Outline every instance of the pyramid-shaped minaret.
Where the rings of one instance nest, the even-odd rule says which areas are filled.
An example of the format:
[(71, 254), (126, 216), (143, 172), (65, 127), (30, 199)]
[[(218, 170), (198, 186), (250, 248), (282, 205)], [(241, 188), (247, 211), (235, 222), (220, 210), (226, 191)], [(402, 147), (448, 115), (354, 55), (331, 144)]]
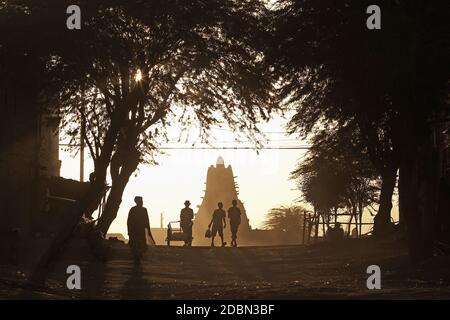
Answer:
[[(245, 237), (250, 231), (249, 223), (243, 203), (239, 200), (235, 180), (231, 165), (225, 167), (224, 159), (222, 157), (218, 157), (215, 167), (212, 165), (208, 168), (205, 193), (203, 199), (203, 200), (195, 217), (193, 229), (193, 245), (209, 245), (211, 240), (204, 237), (205, 232), (212, 217), (214, 210), (218, 208), (218, 202), (222, 202), (224, 206), (225, 213), (232, 205), (232, 200), (236, 199), (242, 214), (241, 219), (241, 224), (239, 228), (238, 237), (242, 236)], [(231, 238), (231, 233), (228, 225), (229, 221), (227, 216), (227, 227), (224, 232), (225, 241), (230, 242)]]

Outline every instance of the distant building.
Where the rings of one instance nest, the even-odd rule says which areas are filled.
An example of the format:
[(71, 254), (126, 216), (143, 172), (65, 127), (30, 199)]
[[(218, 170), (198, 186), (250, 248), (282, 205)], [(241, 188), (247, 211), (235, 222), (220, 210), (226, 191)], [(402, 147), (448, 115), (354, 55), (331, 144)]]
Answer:
[[(239, 198), (237, 185), (231, 165), (226, 166), (223, 158), (219, 157), (216, 162), (215, 166), (211, 165), (208, 169), (206, 183), (205, 193), (201, 204), (195, 217), (193, 231), (193, 245), (209, 245), (211, 240), (204, 237), (205, 232), (212, 217), (213, 212), (217, 207), (218, 202), (223, 202), (225, 212), (232, 206), (232, 200), (236, 199), (242, 214), (238, 235), (238, 245), (250, 245), (254, 246), (261, 245), (270, 245), (299, 244), (301, 241), (301, 230), (296, 234), (288, 233), (281, 231), (252, 229), (247, 214), (244, 204)], [(231, 238), (231, 234), (229, 226), (224, 231), (225, 240), (230, 244)], [(227, 224), (230, 223), (227, 216)]]
[[(218, 208), (218, 202), (222, 202), (224, 205), (224, 210), (226, 211), (232, 206), (232, 202), (235, 198), (242, 213), (241, 220), (242, 220), (239, 231), (239, 235), (243, 237), (251, 231), (251, 230), (244, 205), (238, 198), (237, 186), (231, 165), (226, 167), (223, 158), (219, 156), (215, 166), (211, 165), (208, 169), (207, 175), (205, 192), (203, 200), (195, 217), (193, 231), (193, 245), (206, 245), (210, 243), (210, 240), (204, 237), (205, 232), (212, 217), (214, 210)], [(230, 228), (228, 226), (224, 231), (225, 239), (229, 242), (231, 238)]]

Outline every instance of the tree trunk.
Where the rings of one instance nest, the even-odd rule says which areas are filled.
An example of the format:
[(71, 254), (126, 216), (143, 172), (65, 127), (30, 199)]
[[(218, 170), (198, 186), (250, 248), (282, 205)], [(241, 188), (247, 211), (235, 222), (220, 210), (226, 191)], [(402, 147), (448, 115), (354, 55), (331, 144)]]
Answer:
[(439, 196), (438, 194), (439, 176), (437, 156), (431, 142), (428, 141), (413, 151), (409, 153), (409, 157), (403, 160), (400, 168), (402, 181), (399, 189), (399, 193), (401, 204), (401, 214), (405, 221), (408, 238), (408, 246), (410, 258), (414, 261), (418, 261), (426, 259), (433, 255), (433, 248), (437, 231), (437, 224)]
[(312, 213), (308, 212), (308, 230), (307, 239), (307, 243), (310, 243), (312, 228), (313, 225), (312, 220), (311, 214)]
[(314, 238), (316, 243), (318, 240), (319, 224), (320, 216), (318, 211), (315, 207), (314, 209), (314, 213), (315, 229), (315, 233)]
[[(137, 150), (132, 150), (134, 151), (125, 152), (116, 155), (111, 164), (112, 185), (102, 216), (98, 219), (97, 227), (105, 237), (110, 226), (117, 216), (122, 200), (122, 196), (130, 177), (137, 168), (138, 167), (140, 154)], [(122, 158), (121, 154), (126, 154), (126, 156)]]
[(393, 192), (395, 187), (397, 171), (397, 166), (392, 166), (387, 168), (383, 171), (381, 176), (382, 180), (381, 193), (380, 191), (379, 207), (378, 212), (374, 219), (374, 235), (381, 235), (385, 234), (391, 230), (391, 220), (392, 198)]
[(337, 221), (338, 223), (337, 219), (338, 221), (337, 208), (334, 208), (334, 219), (335, 225)]
[(421, 221), (418, 208), (417, 195), (417, 186), (413, 185), (417, 179), (413, 176), (416, 171), (412, 160), (408, 163), (402, 163), (400, 167), (402, 183), (399, 189), (399, 197), (401, 198), (402, 206), (401, 205), (402, 215), (405, 220), (408, 238), (408, 249), (410, 257), (413, 261), (421, 260), (422, 252)]
[[(351, 236), (352, 229), (353, 215), (350, 215), (350, 218), (348, 224), (347, 233)], [(357, 219), (355, 222), (356, 226), (357, 224)]]
[(322, 216), (322, 225), (323, 239), (325, 239), (326, 233), (326, 224), (325, 217), (322, 213), (321, 218)]
[(98, 221), (97, 226), (105, 237), (111, 224), (117, 216), (118, 211), (122, 200), (123, 193), (128, 182), (129, 178), (131, 174), (127, 176), (125, 173), (121, 173), (117, 180), (113, 183), (105, 205), (103, 214), (100, 217)]
[[(359, 233), (358, 231), (359, 225), (358, 212), (355, 204), (353, 204), (351, 210), (352, 210), (351, 213), (352, 217), (356, 218), (355, 219), (355, 226), (357, 238), (359, 237)], [(350, 235), (352, 234), (352, 230), (351, 229), (349, 233)]]
[(404, 170), (400, 167), (399, 169), (398, 186), (398, 190), (399, 196), (398, 201), (399, 219), (398, 226), (401, 231), (405, 231), (406, 229), (405, 219), (404, 214), (405, 211), (403, 207), (404, 206), (403, 202), (404, 200), (400, 195), (400, 190), (406, 188), (405, 182), (405, 178), (403, 175), (405, 174)]
[(303, 217), (302, 234), (302, 242), (303, 246), (305, 244), (306, 230), (306, 226), (307, 220), (306, 213), (303, 213)]
[(357, 229), (357, 233), (358, 237), (361, 237), (362, 233), (362, 226), (363, 220), (362, 220), (364, 208), (363, 204), (360, 200), (358, 206), (358, 214), (359, 220), (358, 218), (359, 224), (357, 223), (356, 227)]

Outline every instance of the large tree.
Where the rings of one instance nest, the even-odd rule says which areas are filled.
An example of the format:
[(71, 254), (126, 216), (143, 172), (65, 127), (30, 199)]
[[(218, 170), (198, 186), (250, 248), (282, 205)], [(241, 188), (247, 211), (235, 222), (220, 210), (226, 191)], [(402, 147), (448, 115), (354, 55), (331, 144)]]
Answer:
[[(98, 224), (101, 231), (105, 234), (117, 213), (125, 186), (140, 162), (157, 149), (158, 138), (172, 119), (187, 127), (199, 126), (202, 137), (206, 137), (211, 125), (224, 121), (232, 128), (246, 133), (254, 139), (258, 121), (267, 120), (271, 111), (270, 78), (264, 76), (267, 71), (263, 64), (264, 56), (260, 50), (260, 16), (264, 9), (258, 1), (157, 1), (140, 2), (120, 1), (78, 1), (82, 14), (82, 29), (73, 31), (65, 29), (66, 9), (70, 1), (48, 1), (45, 6), (26, 0), (8, 2), (9, 7), (22, 9), (21, 21), (31, 35), (37, 29), (48, 36), (32, 47), (36, 56), (45, 63), (45, 76), (40, 79), (45, 85), (44, 97), (47, 103), (60, 106), (63, 113), (68, 116), (63, 125), (85, 122), (84, 139), (93, 157), (95, 170), (89, 190), (68, 215), (63, 227), (42, 259), (44, 264), (69, 235), (83, 214), (94, 209), (104, 191), (109, 167), (112, 186), (103, 215)], [(67, 131), (79, 135), (79, 130)]]
[[(307, 135), (316, 127), (326, 123), (344, 125), (349, 121), (355, 122), (363, 140), (368, 148), (368, 154), (382, 178), (382, 189), (380, 195), (378, 218), (380, 229), (389, 223), (392, 204), (392, 197), (398, 166), (397, 135), (399, 118), (392, 106), (392, 99), (389, 95), (394, 83), (395, 66), (400, 60), (401, 44), (395, 41), (395, 37), (403, 35), (404, 27), (389, 31), (388, 25), (394, 20), (394, 15), (400, 12), (400, 8), (392, 8), (383, 15), (383, 29), (372, 32), (365, 27), (367, 2), (350, 3), (346, 2), (319, 1), (312, 4), (301, 1), (282, 1), (282, 7), (276, 14), (278, 23), (274, 27), (274, 41), (273, 62), (280, 74), (282, 85), (279, 93), (286, 103), (297, 110), (290, 123), (291, 131)], [(384, 59), (379, 57), (393, 57)]]
[[(446, 20), (445, 1), (422, 2), (414, 1), (382, 1), (378, 3), (382, 12), (382, 30), (370, 30), (366, 28), (366, 8), (373, 3), (367, 1), (349, 2), (293, 0), (280, 2), (280, 9), (274, 12), (277, 22), (272, 29), (274, 36), (272, 55), (275, 67), (280, 73), (283, 95), (290, 104), (298, 109), (292, 120), (292, 130), (306, 132), (318, 125), (329, 122), (341, 125), (348, 121), (356, 121), (372, 162), (377, 169), (382, 179), (379, 211), (375, 220), (378, 233), (382, 233), (389, 222), (392, 193), (398, 168), (406, 181), (414, 176), (413, 167), (414, 159), (420, 152), (419, 146), (429, 139), (431, 131), (429, 121), (439, 106), (448, 78), (448, 59), (444, 58), (448, 51), (448, 43), (442, 40), (448, 27), (444, 24)], [(420, 244), (430, 235), (429, 231), (418, 240), (417, 234), (423, 234), (425, 225), (419, 221), (424, 218), (414, 210), (403, 208), (410, 241), (410, 253), (413, 258), (420, 258), (430, 254), (430, 245), (426, 250)], [(407, 187), (410, 183), (400, 184), (400, 198), (405, 196), (414, 197), (414, 192)]]
[(377, 202), (378, 188), (377, 173), (367, 156), (367, 151), (361, 142), (354, 124), (350, 123), (345, 126), (332, 128), (324, 128), (312, 138), (312, 145), (306, 154), (305, 158), (300, 161), (291, 176), (297, 183), (299, 189), (302, 193), (302, 198), (313, 206), (315, 214), (314, 218), (317, 225), (319, 216), (328, 223), (332, 218), (336, 221), (340, 214), (350, 215), (349, 226), (354, 218), (358, 233), (361, 233), (363, 212)]
[(120, 112), (118, 130), (114, 130), (117, 136), (110, 156), (110, 171), (112, 186), (104, 212), (98, 224), (102, 232), (106, 233), (118, 210), (124, 189), (130, 176), (144, 157), (156, 149), (157, 137), (170, 120), (189, 126), (198, 126), (204, 139), (210, 126), (225, 121), (232, 128), (253, 136), (260, 120), (267, 120), (270, 112), (270, 78), (264, 78), (263, 57), (255, 37), (259, 31), (259, 15), (263, 9), (257, 1), (238, 3), (231, 1), (200, 1), (193, 3), (174, 1), (153, 1), (146, 4), (129, 4), (101, 7), (98, 16), (93, 15), (88, 25), (100, 32), (96, 41), (102, 45), (101, 56), (95, 53), (100, 49), (95, 46), (78, 43), (85, 50), (94, 52), (90, 59), (94, 58), (86, 72), (85, 78), (76, 88), (66, 74), (85, 68), (85, 56), (72, 59), (69, 67), (63, 58), (56, 63), (53, 72), (59, 76), (58, 83), (66, 82), (61, 100), (66, 107), (66, 111), (88, 124), (85, 138), (96, 164), (95, 177), (104, 181), (106, 166), (100, 162), (103, 150), (108, 146), (106, 138), (113, 125), (114, 116)]

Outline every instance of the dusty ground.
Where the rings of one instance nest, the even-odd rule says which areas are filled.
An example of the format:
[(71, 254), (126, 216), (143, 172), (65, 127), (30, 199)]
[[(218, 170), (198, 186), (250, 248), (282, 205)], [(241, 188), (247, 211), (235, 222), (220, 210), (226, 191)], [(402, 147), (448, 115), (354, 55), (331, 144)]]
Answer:
[[(163, 299), (359, 299), (420, 299), (450, 298), (450, 256), (436, 257), (421, 264), (411, 265), (406, 257), (405, 248), (401, 241), (391, 240), (382, 242), (369, 239), (359, 240), (350, 240), (337, 244), (320, 244), (308, 246), (295, 246), (220, 248), (198, 247), (189, 248), (160, 246), (151, 248), (148, 252), (141, 268), (134, 268), (127, 246), (117, 242), (113, 245), (108, 262), (102, 263), (74, 254), (71, 249), (53, 267), (44, 286), (25, 287), (27, 275), (4, 267), (0, 267), (0, 298), (7, 299)], [(82, 288), (79, 292), (66, 289), (66, 267), (71, 264), (79, 264), (82, 270)], [(382, 273), (382, 290), (371, 290), (366, 289), (366, 267), (372, 264), (380, 265)]]

